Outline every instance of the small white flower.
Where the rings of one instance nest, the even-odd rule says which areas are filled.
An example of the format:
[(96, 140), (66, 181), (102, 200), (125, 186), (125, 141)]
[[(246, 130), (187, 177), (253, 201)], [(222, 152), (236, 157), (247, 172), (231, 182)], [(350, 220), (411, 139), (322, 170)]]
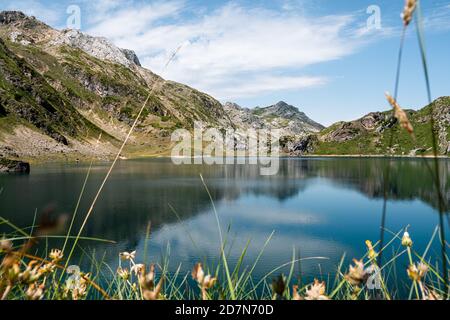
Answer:
[(121, 252), (119, 255), (122, 260), (134, 260), (136, 255), (136, 251), (132, 251), (131, 253), (129, 252)]

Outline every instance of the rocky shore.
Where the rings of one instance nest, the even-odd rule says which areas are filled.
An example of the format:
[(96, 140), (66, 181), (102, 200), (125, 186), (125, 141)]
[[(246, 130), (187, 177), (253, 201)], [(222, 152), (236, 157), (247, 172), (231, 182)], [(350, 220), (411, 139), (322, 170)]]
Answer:
[(0, 158), (0, 173), (26, 173), (26, 174), (30, 173), (30, 164), (26, 162), (16, 160), (12, 160), (3, 158)]

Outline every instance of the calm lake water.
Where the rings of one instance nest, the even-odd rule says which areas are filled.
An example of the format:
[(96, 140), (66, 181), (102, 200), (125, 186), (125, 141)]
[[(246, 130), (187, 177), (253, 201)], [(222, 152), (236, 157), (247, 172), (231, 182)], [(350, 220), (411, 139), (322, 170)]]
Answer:
[[(319, 159), (282, 159), (279, 175), (267, 177), (260, 176), (258, 167), (249, 165), (205, 166), (174, 166), (169, 159), (135, 160), (118, 163), (87, 225), (84, 235), (113, 240), (118, 244), (83, 242), (92, 250), (104, 256), (107, 263), (114, 265), (121, 250), (138, 250), (138, 260), (143, 258), (145, 231), (149, 221), (153, 227), (147, 255), (154, 261), (161, 261), (161, 257), (170, 254), (170, 267), (173, 272), (181, 263), (181, 269), (188, 272), (197, 261), (217, 261), (219, 256), (219, 235), (211, 203), (200, 178), (202, 174), (210, 190), (229, 244), (231, 264), (237, 260), (247, 241), (251, 240), (245, 264), (252, 264), (269, 235), (274, 231), (274, 236), (268, 245), (254, 274), (256, 278), (291, 260), (293, 250), (303, 258), (322, 257), (327, 259), (314, 259), (302, 262), (301, 273), (308, 279), (333, 272), (344, 253), (347, 258), (360, 257), (365, 253), (365, 240), (369, 239), (375, 242), (379, 239), (383, 196), (383, 173), (386, 165), (390, 166), (391, 176), (386, 227), (394, 233), (409, 225), (415, 247), (419, 252), (424, 250), (438, 223), (436, 196), (425, 160), (343, 159)], [(30, 175), (0, 175), (1, 200), (0, 215), (23, 227), (31, 225), (35, 212), (40, 213), (50, 208), (56, 213), (72, 213), (88, 169), (87, 165), (53, 164), (33, 167)], [(85, 214), (108, 167), (106, 163), (94, 165), (80, 209), (80, 219)], [(442, 160), (440, 173), (446, 192), (445, 198), (449, 203), (450, 161)], [(399, 259), (399, 274), (403, 275), (408, 261)], [(433, 246), (429, 256), (439, 257), (439, 246)], [(7, 232), (8, 228), (0, 224), (0, 232)], [(392, 248), (385, 255), (391, 256)], [(172, 205), (178, 216), (170, 209)]]

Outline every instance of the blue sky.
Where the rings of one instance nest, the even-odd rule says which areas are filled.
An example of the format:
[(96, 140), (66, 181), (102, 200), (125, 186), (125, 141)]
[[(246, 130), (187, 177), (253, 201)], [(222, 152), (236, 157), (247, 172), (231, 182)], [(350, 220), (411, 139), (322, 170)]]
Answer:
[[(233, 1), (211, 0), (207, 1), (189, 0), (146, 1), (142, 0), (65, 0), (61, 1), (43, 0), (1, 0), (0, 9), (17, 9), (36, 16), (55, 28), (66, 28), (69, 15), (66, 11), (69, 5), (78, 5), (81, 10), (81, 30), (90, 34), (107, 37), (118, 46), (135, 50), (144, 66), (168, 79), (185, 83), (210, 94), (223, 102), (232, 101), (246, 107), (265, 106), (283, 100), (296, 106), (315, 120), (327, 125), (336, 121), (356, 119), (371, 111), (384, 110), (390, 107), (385, 103), (384, 92), (393, 90), (397, 53), (402, 23), (400, 17), (404, 2), (400, 0), (348, 0), (344, 1), (328, 0), (249, 0)], [(425, 18), (426, 38), (433, 97), (450, 95), (450, 0), (426, 0), (422, 5)], [(426, 95), (414, 24), (411, 24), (407, 36), (399, 99), (402, 107), (417, 109), (426, 104)], [(374, 16), (366, 10), (375, 4), (380, 10), (380, 27), (368, 27), (367, 20)], [(164, 71), (162, 66), (177, 48), (180, 48), (175, 60)]]

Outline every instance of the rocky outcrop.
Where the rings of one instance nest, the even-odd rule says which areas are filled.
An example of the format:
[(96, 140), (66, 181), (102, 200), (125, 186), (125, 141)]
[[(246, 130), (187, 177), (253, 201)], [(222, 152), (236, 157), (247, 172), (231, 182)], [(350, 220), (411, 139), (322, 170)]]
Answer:
[(29, 174), (30, 172), (30, 164), (26, 162), (19, 161), (6, 159), (0, 157), (0, 172), (15, 173), (24, 173)]
[(258, 107), (254, 109), (243, 108), (236, 104), (228, 102), (223, 107), (231, 120), (238, 128), (249, 129), (264, 129), (268, 130), (273, 129), (282, 129), (282, 136), (302, 136), (307, 135), (310, 133), (316, 133), (323, 129), (324, 127), (309, 118), (295, 107), (284, 102), (280, 102), (271, 106), (263, 108)]
[(312, 153), (343, 155), (382, 155), (391, 154), (405, 156), (433, 155), (433, 150), (431, 122), (433, 116), (435, 127), (435, 134), (438, 144), (438, 155), (448, 155), (450, 151), (450, 97), (440, 97), (431, 104), (417, 111), (404, 109), (414, 129), (414, 137), (398, 126), (397, 120), (393, 115), (392, 111), (370, 113), (360, 119), (348, 122), (339, 122), (322, 131), (318, 135), (319, 142)]
[(238, 128), (247, 129), (264, 129), (265, 125), (264, 121), (254, 114), (251, 109), (244, 108), (234, 103), (228, 102), (224, 104), (224, 109), (226, 113), (230, 119)]
[(284, 152), (292, 156), (301, 156), (307, 154), (313, 153), (318, 142), (318, 138), (316, 134), (310, 134), (297, 139), (288, 138), (281, 143)]
[(3, 11), (1, 12), (0, 13), (0, 24), (6, 25), (10, 25), (30, 27), (34, 27), (38, 25), (43, 24), (34, 17), (30, 17), (19, 11)]
[(438, 143), (439, 151), (442, 153), (450, 154), (450, 97), (442, 97), (434, 100), (433, 116), (435, 119), (436, 126), (438, 138)]
[(67, 45), (82, 50), (92, 56), (101, 60), (108, 60), (125, 66), (130, 68), (134, 66), (140, 66), (139, 60), (134, 51), (126, 49), (121, 49), (117, 47), (105, 38), (89, 36), (77, 30), (68, 29), (61, 31), (58, 37), (52, 40), (49, 44), (56, 46)]

